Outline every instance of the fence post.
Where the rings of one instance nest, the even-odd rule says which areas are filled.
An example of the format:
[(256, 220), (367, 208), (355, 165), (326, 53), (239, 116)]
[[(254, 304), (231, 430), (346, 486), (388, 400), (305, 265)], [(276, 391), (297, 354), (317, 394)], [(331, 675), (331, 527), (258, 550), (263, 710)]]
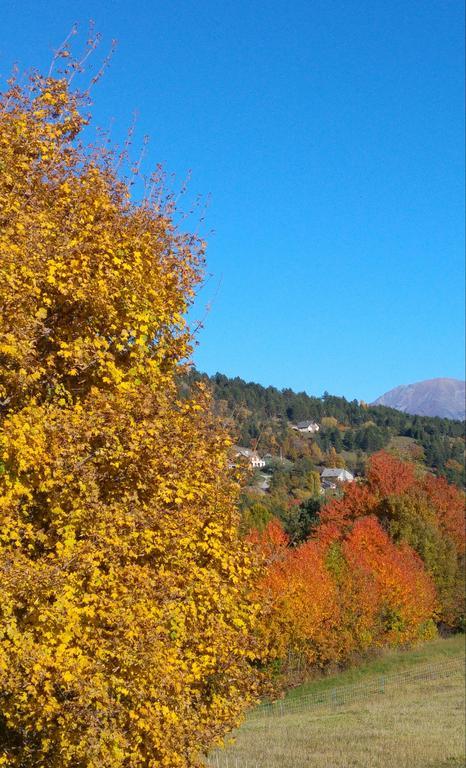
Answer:
[(380, 679), (381, 691), (381, 693), (385, 693), (385, 677), (383, 674)]

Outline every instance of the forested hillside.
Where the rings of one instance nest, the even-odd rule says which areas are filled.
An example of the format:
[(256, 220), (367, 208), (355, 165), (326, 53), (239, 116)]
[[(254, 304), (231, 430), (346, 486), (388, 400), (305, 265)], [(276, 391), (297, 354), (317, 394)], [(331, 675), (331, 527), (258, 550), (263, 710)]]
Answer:
[[(317, 464), (322, 464), (332, 449), (338, 454), (337, 466), (346, 466), (357, 474), (364, 474), (367, 457), (372, 453), (386, 447), (396, 453), (416, 459), (437, 474), (462, 487), (466, 484), (464, 465), (464, 423), (435, 417), (414, 416), (383, 406), (370, 405), (325, 393), (320, 397), (310, 396), (304, 392), (296, 393), (290, 389), (279, 389), (245, 381), (238, 377), (232, 379), (219, 373), (211, 377), (193, 370), (192, 378), (205, 380), (211, 386), (218, 413), (230, 420), (238, 441), (243, 445), (256, 448), (260, 453), (272, 453), (293, 461), (308, 455)], [(292, 424), (307, 419), (316, 421), (320, 426), (319, 432), (310, 441), (289, 428)]]

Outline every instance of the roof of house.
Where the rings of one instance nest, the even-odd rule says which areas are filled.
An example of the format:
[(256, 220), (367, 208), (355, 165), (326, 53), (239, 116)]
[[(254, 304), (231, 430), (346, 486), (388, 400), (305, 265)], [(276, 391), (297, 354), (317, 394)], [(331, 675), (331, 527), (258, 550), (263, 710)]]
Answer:
[(246, 458), (253, 459), (260, 459), (259, 454), (251, 449), (244, 447), (239, 446), (235, 446), (234, 451), (236, 456), (240, 455)]
[(312, 426), (317, 427), (318, 425), (313, 421), (308, 420), (306, 421), (302, 421), (297, 423), (297, 425), (296, 425), (298, 429), (306, 429)]
[(246, 457), (250, 457), (255, 453), (250, 449), (245, 447), (239, 446), (234, 446), (234, 450), (237, 456), (238, 455), (242, 455)]
[(343, 479), (348, 481), (354, 479), (353, 475), (345, 469), (341, 468), (325, 468), (322, 473), (321, 478), (334, 478)]

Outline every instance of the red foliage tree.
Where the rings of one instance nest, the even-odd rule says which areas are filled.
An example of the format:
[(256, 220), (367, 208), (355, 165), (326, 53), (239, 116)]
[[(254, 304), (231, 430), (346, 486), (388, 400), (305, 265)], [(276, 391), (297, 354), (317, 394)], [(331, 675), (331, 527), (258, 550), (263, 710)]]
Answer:
[(394, 541), (409, 544), (421, 557), (427, 570), (433, 578), (438, 592), (439, 602), (438, 620), (451, 627), (462, 625), (464, 613), (464, 561), (465, 549), (464, 494), (456, 487), (448, 484), (445, 479), (426, 474), (420, 476), (414, 464), (402, 461), (383, 451), (372, 456), (369, 464), (367, 481), (347, 486), (342, 497), (331, 501), (323, 507), (320, 517), (320, 525), (316, 532), (317, 538), (328, 543), (349, 535), (355, 522), (369, 515), (375, 515), (383, 527)]
[(381, 451), (372, 455), (369, 464), (367, 479), (367, 483), (370, 490), (375, 494), (379, 496), (385, 496), (393, 494), (402, 494), (415, 485), (417, 481), (415, 470), (415, 465), (409, 462), (405, 462), (384, 451)]
[(336, 659), (335, 637), (340, 623), (339, 618), (337, 585), (326, 567), (323, 549), (315, 541), (309, 541), (295, 549), (288, 549), (286, 557), (271, 563), (261, 586), (261, 598), (265, 609), (262, 634), (267, 650), (267, 657), (284, 660), (291, 654), (302, 656), (308, 664), (321, 666)]
[(378, 595), (378, 643), (400, 644), (426, 638), (435, 632), (432, 618), (435, 614), (436, 602), (435, 588), (431, 579), (424, 569), (422, 561), (407, 544), (396, 545), (385, 532), (374, 517), (367, 517), (356, 522), (350, 534), (343, 545), (343, 551), (352, 570), (361, 569), (370, 575), (376, 587)]
[(462, 609), (462, 589), (461, 564), (464, 551), (464, 495), (442, 479), (418, 475), (415, 466), (381, 452), (372, 456), (366, 481), (347, 485), (342, 496), (332, 500), (322, 508), (319, 523), (310, 540), (293, 549), (277, 520), (270, 523), (262, 533), (253, 532), (250, 537), (260, 552), (267, 569), (257, 591), (263, 607), (261, 634), (266, 659), (281, 660), (285, 666), (290, 654), (299, 654), (308, 664), (320, 666), (346, 661), (351, 655), (375, 646), (404, 644), (428, 638), (435, 634), (435, 619), (452, 626), (458, 626)]
[(320, 525), (315, 534), (322, 540), (333, 536), (332, 531), (338, 531), (341, 533), (349, 532), (355, 520), (359, 518), (373, 513), (379, 501), (379, 497), (374, 492), (367, 484), (351, 483), (346, 486), (344, 494), (341, 498), (334, 498), (320, 510)]
[(466, 537), (465, 520), (465, 495), (455, 486), (448, 483), (445, 478), (426, 475), (422, 480), (421, 487), (435, 509), (437, 513), (438, 523), (441, 530), (451, 538), (455, 545), (458, 552), (463, 555), (465, 551), (465, 541)]
[(266, 565), (286, 557), (287, 547), (289, 543), (289, 538), (284, 531), (280, 522), (274, 517), (265, 527), (261, 532), (255, 528), (250, 531), (247, 538), (254, 545), (256, 550)]
[(409, 462), (402, 461), (386, 451), (380, 451), (371, 455), (367, 476), (367, 482), (370, 489), (376, 494), (380, 496), (387, 496), (393, 493), (403, 493), (413, 486), (416, 482), (415, 465)]

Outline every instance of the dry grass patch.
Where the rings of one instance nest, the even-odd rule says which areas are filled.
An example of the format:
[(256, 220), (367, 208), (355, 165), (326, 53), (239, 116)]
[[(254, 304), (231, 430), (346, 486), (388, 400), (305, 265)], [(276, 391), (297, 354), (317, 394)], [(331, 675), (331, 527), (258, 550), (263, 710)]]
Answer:
[[(388, 677), (385, 693), (373, 694), (363, 700), (335, 706), (323, 705), (309, 705), (303, 695), (299, 709), (299, 690), (293, 692), (293, 711), (279, 716), (254, 714), (235, 735), (236, 743), (212, 756), (209, 764), (215, 768), (456, 768), (465, 765), (464, 745), (465, 700), (464, 677), (462, 664), (463, 640), (446, 641), (450, 658), (453, 650), (459, 662), (447, 677), (440, 677), (429, 680), (396, 681), (391, 684)], [(436, 665), (440, 646), (438, 642), (431, 645)], [(301, 689), (309, 694), (309, 684)], [(406, 656), (401, 663), (404, 670), (406, 663)], [(391, 667), (396, 666), (392, 656)], [(370, 682), (370, 673), (364, 677)]]

